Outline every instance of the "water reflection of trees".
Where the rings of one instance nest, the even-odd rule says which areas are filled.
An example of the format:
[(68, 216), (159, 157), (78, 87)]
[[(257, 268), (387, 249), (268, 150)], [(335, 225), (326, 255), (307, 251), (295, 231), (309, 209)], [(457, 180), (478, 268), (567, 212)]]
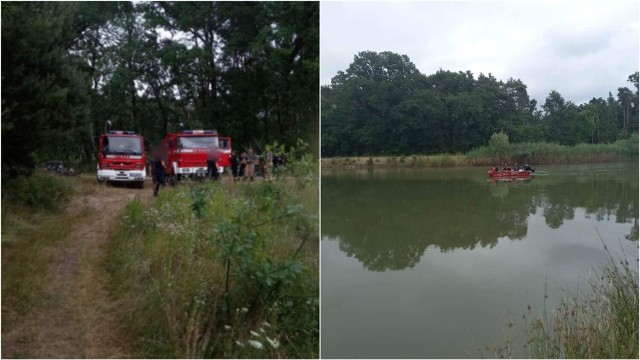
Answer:
[(483, 184), (466, 179), (395, 179), (391, 181), (384, 179), (351, 179), (347, 177), (322, 177), (322, 227), (323, 235), (339, 238), (339, 247), (345, 253), (358, 259), (367, 269), (375, 271), (397, 270), (415, 266), (429, 245), (445, 252), (454, 249), (472, 249), (478, 246), (491, 248), (496, 245), (499, 238), (504, 237), (514, 240), (523, 239), (527, 233), (527, 220), (529, 215), (541, 210), (547, 226), (558, 229), (565, 220), (574, 219), (576, 207), (584, 208), (588, 216), (595, 216), (598, 220), (614, 218), (619, 223), (634, 223), (628, 239), (637, 240), (638, 229), (638, 189), (637, 184), (611, 179), (606, 180), (594, 178), (578, 182), (555, 182), (542, 180), (538, 183), (515, 182), (511, 183)]
[[(542, 187), (541, 193), (537, 196), (541, 197), (544, 217), (548, 226), (555, 229), (561, 226), (565, 220), (570, 220), (574, 218), (576, 208), (583, 208), (587, 216), (595, 216), (597, 221), (614, 220), (618, 223), (637, 223), (638, 215), (638, 186), (637, 181), (631, 182), (612, 179), (600, 179), (595, 177), (588, 179), (562, 183), (554, 183)], [(628, 238), (638, 240), (637, 235)], [(630, 236), (634, 231), (632, 227)]]

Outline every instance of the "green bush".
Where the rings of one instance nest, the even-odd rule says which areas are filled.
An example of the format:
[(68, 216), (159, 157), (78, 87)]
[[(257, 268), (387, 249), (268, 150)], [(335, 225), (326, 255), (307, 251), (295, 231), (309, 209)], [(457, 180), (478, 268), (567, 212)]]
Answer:
[(372, 166), (374, 165), (374, 161), (373, 161), (372, 157), (369, 157), (366, 162), (367, 167), (368, 166)]
[(502, 131), (498, 133), (493, 133), (489, 141), (489, 146), (496, 149), (500, 149), (504, 148), (509, 145), (509, 138), (507, 134)]
[(110, 252), (109, 268), (116, 291), (124, 300), (127, 323), (139, 339), (137, 355), (141, 357), (210, 357), (313, 358), (319, 355), (319, 301), (317, 254), (307, 248), (311, 241), (317, 242), (317, 209), (303, 206), (294, 185), (283, 182), (264, 182), (238, 185), (231, 189), (212, 183), (181, 187), (163, 192), (148, 209), (140, 202), (132, 202), (128, 206)]
[(69, 179), (63, 178), (58, 176), (35, 172), (29, 177), (22, 176), (8, 181), (6, 187), (3, 192), (3, 200), (9, 202), (11, 206), (19, 207), (24, 206), (32, 210), (37, 210), (58, 211), (68, 202), (73, 192), (73, 187)]

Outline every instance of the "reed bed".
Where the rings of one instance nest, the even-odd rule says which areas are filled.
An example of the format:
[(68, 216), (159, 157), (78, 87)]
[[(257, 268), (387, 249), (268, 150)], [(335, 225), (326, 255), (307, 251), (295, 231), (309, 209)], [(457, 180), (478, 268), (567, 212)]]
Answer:
[(486, 166), (518, 163), (541, 164), (591, 163), (631, 160), (638, 157), (638, 145), (637, 136), (633, 139), (620, 140), (610, 144), (580, 144), (573, 146), (568, 146), (545, 142), (525, 143), (511, 143), (501, 147), (493, 147), (487, 146), (475, 149), (466, 154), (468, 165)]
[(327, 168), (398, 168), (403, 167), (412, 168), (435, 167), (484, 166), (500, 166), (505, 163), (511, 165), (515, 163), (536, 165), (545, 164), (589, 163), (623, 161), (638, 159), (638, 136), (629, 139), (619, 140), (610, 144), (580, 144), (573, 146), (568, 146), (545, 142), (523, 143), (508, 143), (501, 146), (485, 146), (471, 150), (465, 154), (409, 155), (394, 156), (344, 157), (322, 158), (322, 167)]

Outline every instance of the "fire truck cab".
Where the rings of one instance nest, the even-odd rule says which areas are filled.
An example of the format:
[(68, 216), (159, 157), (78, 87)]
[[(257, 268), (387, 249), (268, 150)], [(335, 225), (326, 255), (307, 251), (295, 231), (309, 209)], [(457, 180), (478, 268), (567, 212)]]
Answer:
[(97, 180), (100, 182), (127, 182), (134, 183), (138, 188), (143, 188), (146, 175), (145, 163), (146, 159), (144, 145), (144, 140), (142, 136), (131, 131), (122, 131), (114, 130), (100, 136), (98, 146)]
[(165, 138), (163, 142), (168, 148), (168, 162), (167, 175), (172, 179), (179, 180), (183, 177), (198, 178), (204, 178), (207, 173), (207, 159), (208, 153), (212, 148), (216, 148), (220, 150), (220, 154), (217, 163), (219, 173), (222, 174), (225, 167), (230, 167), (231, 139), (227, 137), (220, 137), (216, 130), (183, 130), (177, 133), (169, 133)]

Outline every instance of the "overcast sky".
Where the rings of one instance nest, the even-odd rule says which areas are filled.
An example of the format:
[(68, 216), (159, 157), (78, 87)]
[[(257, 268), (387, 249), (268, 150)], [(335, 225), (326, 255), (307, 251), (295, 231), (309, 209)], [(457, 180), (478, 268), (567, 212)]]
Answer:
[(566, 99), (580, 105), (594, 97), (607, 97), (610, 90), (616, 97), (618, 87), (634, 87), (627, 80), (628, 76), (638, 70), (640, 49), (639, 8), (637, 1), (568, 2), (564, 1), (439, 2), (321, 2), (321, 83), (326, 86), (337, 72), (346, 69), (358, 52), (368, 50), (379, 52), (390, 51), (408, 56), (422, 74), (431, 75), (439, 69), (457, 71), (471, 70), (476, 78), (481, 73), (492, 73), (497, 79), (505, 81), (510, 77), (519, 78), (527, 85), (529, 94), (541, 105), (551, 90), (556, 90)]

